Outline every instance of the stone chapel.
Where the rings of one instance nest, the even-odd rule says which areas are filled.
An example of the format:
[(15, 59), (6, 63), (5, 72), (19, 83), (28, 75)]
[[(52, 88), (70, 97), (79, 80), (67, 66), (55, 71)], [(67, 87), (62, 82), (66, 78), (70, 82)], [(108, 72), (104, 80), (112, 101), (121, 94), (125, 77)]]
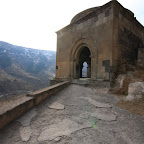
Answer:
[(111, 1), (102, 6), (92, 8), (82, 11), (72, 18), (70, 24), (55, 33), (57, 33), (57, 44), (56, 67), (56, 76), (55, 81), (64, 81), (68, 80), (72, 82), (73, 80), (77, 79), (82, 78), (82, 71), (84, 62), (87, 63), (87, 77), (92, 82), (96, 83), (100, 81), (104, 81), (111, 82), (118, 75), (122, 65), (126, 68), (126, 64), (123, 63), (128, 63), (134, 65), (136, 65), (138, 57), (138, 50), (142, 51), (144, 47), (144, 27), (139, 23), (134, 15), (134, 13), (129, 10), (125, 8), (116, 0), (111, 0)]

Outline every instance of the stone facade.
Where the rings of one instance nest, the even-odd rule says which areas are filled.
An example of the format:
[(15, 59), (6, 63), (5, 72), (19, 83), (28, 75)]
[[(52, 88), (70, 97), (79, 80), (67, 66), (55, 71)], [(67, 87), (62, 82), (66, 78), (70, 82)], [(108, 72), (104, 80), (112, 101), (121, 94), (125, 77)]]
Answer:
[(120, 3), (115, 0), (113, 0), (100, 7), (95, 7), (84, 11), (76, 15), (72, 20), (70, 24), (57, 32), (57, 45), (56, 68), (56, 80), (68, 80), (72, 81), (73, 79), (77, 79), (81, 77), (82, 70), (83, 66), (83, 62), (87, 62), (87, 77), (89, 77), (94, 81), (98, 80), (101, 81), (110, 81), (116, 77), (118, 73), (121, 64), (125, 62), (135, 65), (137, 60), (138, 49), (144, 47), (144, 27), (137, 21), (132, 12), (124, 8)]

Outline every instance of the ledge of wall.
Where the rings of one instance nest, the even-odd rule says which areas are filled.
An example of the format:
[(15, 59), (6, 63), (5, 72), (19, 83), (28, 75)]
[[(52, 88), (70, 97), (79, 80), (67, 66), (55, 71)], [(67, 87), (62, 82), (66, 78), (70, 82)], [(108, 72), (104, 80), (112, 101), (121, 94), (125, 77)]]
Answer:
[(67, 81), (68, 82), (62, 82), (46, 88), (36, 91), (34, 91), (34, 92), (27, 95), (27, 96), (31, 97), (30, 98), (23, 102), (10, 109), (3, 111), (5, 112), (0, 113), (0, 129), (7, 125), (14, 120), (18, 118), (35, 106), (39, 104), (46, 99), (51, 96), (55, 94), (60, 91), (66, 87), (70, 85), (71, 84)]

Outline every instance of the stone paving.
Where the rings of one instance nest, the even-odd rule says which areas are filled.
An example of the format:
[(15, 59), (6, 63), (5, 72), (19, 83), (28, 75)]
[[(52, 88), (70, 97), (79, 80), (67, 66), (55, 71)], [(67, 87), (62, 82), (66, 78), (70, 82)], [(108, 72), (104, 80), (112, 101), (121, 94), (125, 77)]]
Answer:
[(44, 102), (27, 113), (17, 120), (13, 122), (1, 130), (0, 131), (0, 144), (53, 144), (57, 143), (62, 144), (144, 144), (144, 116), (140, 116), (129, 112), (121, 108), (114, 106), (120, 100), (117, 96), (109, 94), (107, 89), (94, 89), (86, 87), (79, 86), (74, 84), (48, 99)]

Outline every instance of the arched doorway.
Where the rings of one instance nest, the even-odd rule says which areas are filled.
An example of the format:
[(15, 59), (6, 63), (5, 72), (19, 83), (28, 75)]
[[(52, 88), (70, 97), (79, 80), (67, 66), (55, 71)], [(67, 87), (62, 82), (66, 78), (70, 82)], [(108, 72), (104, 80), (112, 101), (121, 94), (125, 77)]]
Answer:
[[(92, 79), (90, 80), (95, 80), (97, 77), (97, 51), (96, 46), (94, 42), (88, 39), (80, 39), (80, 40), (76, 42), (77, 43), (73, 45), (71, 49), (70, 66), (69, 64), (70, 68), (70, 76), (69, 74), (70, 80), (77, 79), (79, 79), (81, 76), (81, 71), (83, 66), (82, 61), (87, 63), (88, 67), (87, 65), (87, 77), (90, 78)], [(81, 55), (85, 54), (84, 55), (84, 56)], [(83, 57), (85, 58), (82, 58)]]
[(76, 64), (77, 62), (76, 67), (76, 78), (80, 78), (84, 77), (83, 75), (83, 71), (84, 63), (88, 64), (87, 65), (86, 72), (86, 76), (85, 77), (90, 78), (91, 76), (91, 53), (88, 47), (84, 46), (86, 47), (82, 47), (79, 51), (77, 56), (77, 60)]

